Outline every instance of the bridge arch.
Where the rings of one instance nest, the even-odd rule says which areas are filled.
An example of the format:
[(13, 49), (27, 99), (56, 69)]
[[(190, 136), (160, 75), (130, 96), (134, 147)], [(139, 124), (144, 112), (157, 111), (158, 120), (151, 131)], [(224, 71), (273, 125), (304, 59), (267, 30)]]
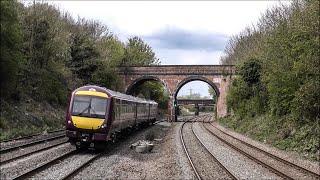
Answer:
[[(216, 98), (215, 103), (216, 104), (219, 98), (220, 94), (220, 93), (219, 89), (215, 83), (209, 79), (203, 76), (196, 75), (187, 76), (187, 77), (181, 81), (180, 82), (175, 88), (173, 95), (173, 104), (176, 104), (177, 102), (177, 97), (178, 93), (183, 86), (188, 83), (194, 81), (200, 81), (205, 82), (211, 86), (214, 90), (216, 94)], [(176, 113), (172, 113), (174, 114), (174, 119), (176, 122), (177, 118), (177, 114)], [(217, 110), (215, 107), (214, 112), (215, 110), (215, 115), (217, 115)]]
[(125, 89), (126, 94), (132, 94), (134, 89), (139, 86), (143, 84), (144, 82), (151, 81), (156, 81), (161, 83), (165, 88), (170, 95), (170, 90), (165, 82), (158, 77), (154, 76), (142, 76), (136, 79), (128, 86), (126, 90)]
[(202, 81), (207, 83), (208, 84), (215, 90), (217, 98), (219, 97), (220, 93), (218, 88), (217, 85), (207, 78), (202, 76), (188, 76), (188, 77), (184, 79), (181, 81), (180, 82), (176, 87), (173, 94), (174, 100), (176, 100), (179, 90), (186, 84), (192, 81)]
[(175, 116), (174, 107), (174, 101), (176, 97), (178, 92), (182, 86), (191, 81), (198, 80), (208, 83), (215, 91), (217, 96), (216, 101), (216, 111), (217, 117), (223, 117), (228, 114), (226, 102), (226, 99), (230, 84), (236, 72), (234, 65), (154, 65), (152, 66), (130, 66), (128, 71), (128, 67), (120, 67), (117, 69), (117, 73), (121, 78), (123, 86), (124, 84), (122, 91), (128, 93), (136, 87), (141, 84), (147, 81), (156, 81), (161, 83), (166, 89), (169, 95), (170, 99), (168, 103), (168, 114), (169, 120), (173, 120)]

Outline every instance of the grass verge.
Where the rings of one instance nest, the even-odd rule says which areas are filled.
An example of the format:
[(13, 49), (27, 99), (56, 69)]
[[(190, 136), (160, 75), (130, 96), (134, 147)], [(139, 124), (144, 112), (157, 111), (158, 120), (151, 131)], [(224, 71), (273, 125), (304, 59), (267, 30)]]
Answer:
[(296, 152), (305, 158), (311, 160), (316, 161), (320, 161), (320, 128), (318, 122), (310, 123), (306, 123), (302, 125), (293, 121), (291, 117), (287, 117), (277, 118), (272, 116), (266, 115), (262, 115), (257, 117), (240, 119), (240, 118), (233, 116), (222, 118), (219, 119), (220, 124), (233, 130), (239, 133), (244, 134), (252, 138), (261, 142), (266, 143), (283, 150)]

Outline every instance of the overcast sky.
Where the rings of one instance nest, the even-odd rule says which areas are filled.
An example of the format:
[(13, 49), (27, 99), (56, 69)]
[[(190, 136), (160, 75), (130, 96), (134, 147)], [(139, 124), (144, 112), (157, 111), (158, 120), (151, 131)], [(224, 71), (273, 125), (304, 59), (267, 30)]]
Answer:
[[(162, 64), (219, 64), (219, 59), (228, 40), (233, 35), (235, 35), (242, 31), (245, 27), (256, 23), (263, 12), (267, 9), (280, 4), (280, 1), (52, 1), (51, 4), (54, 4), (62, 10), (67, 11), (75, 18), (79, 16), (88, 19), (98, 20), (104, 24), (124, 42), (130, 37), (138, 35), (151, 46)], [(181, 89), (181, 93), (188, 94), (189, 90), (193, 85), (188, 84)], [(202, 87), (199, 91), (202, 95), (207, 95), (207, 88)], [(288, 4), (289, 2), (281, 1), (281, 3)]]

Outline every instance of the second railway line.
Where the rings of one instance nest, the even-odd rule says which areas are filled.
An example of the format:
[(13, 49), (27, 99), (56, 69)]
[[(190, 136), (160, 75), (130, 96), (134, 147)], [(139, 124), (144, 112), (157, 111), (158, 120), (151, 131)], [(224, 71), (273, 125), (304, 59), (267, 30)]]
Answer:
[[(187, 122), (170, 123), (163, 121), (156, 122), (152, 127), (167, 124), (166, 128), (179, 130), (181, 133), (179, 140), (183, 140), (185, 149), (189, 155), (189, 159), (194, 165), (188, 164), (190, 167), (190, 174), (193, 178), (202, 179), (318, 179), (319, 175), (311, 169), (311, 173), (293, 165), (287, 165), (281, 164), (285, 169), (278, 168), (279, 164), (270, 164), (270, 162), (279, 163), (278, 160), (267, 157), (266, 153), (259, 150), (250, 150), (250, 144), (242, 143), (220, 128), (213, 126), (212, 116), (208, 115), (180, 119)], [(117, 167), (126, 167), (130, 169), (135, 169), (141, 166), (157, 169), (159, 171), (163, 171), (165, 166), (158, 165), (154, 167), (142, 164), (148, 164), (148, 158), (141, 158), (155, 156), (162, 153), (165, 149), (157, 150), (150, 154), (138, 154), (127, 150), (130, 144), (121, 145), (122, 152), (120, 156), (113, 156), (120, 150), (116, 148), (108, 153), (102, 153), (91, 151), (77, 150), (64, 140), (55, 139), (57, 140), (47, 140), (31, 146), (44, 146), (44, 143), (55, 142), (47, 145), (45, 149), (38, 148), (39, 150), (20, 156), (5, 159), (1, 158), (1, 162), (0, 167), (5, 176), (1, 175), (1, 179), (23, 179), (27, 178), (40, 179), (69, 179), (82, 177), (87, 178), (93, 178), (114, 177), (114, 171), (117, 171)], [(170, 151), (166, 151), (160, 159), (156, 159), (154, 163), (159, 164), (163, 163), (162, 158), (171, 154), (166, 161), (178, 167), (179, 161), (174, 163), (174, 156), (175, 147)], [(120, 179), (132, 177), (142, 178), (159, 177), (165, 177), (151, 175), (157, 171), (152, 170), (149, 174), (139, 173), (139, 170), (134, 170), (130, 173), (138, 173), (138, 175), (132, 176), (115, 176)], [(249, 154), (253, 154), (258, 157), (249, 157), (231, 146), (235, 146)], [(26, 146), (25, 148), (18, 148), (11, 152), (4, 153), (1, 155), (22, 151), (31, 147)], [(186, 158), (186, 155), (182, 153), (177, 158)], [(138, 156), (138, 162), (134, 162), (134, 156)], [(263, 163), (266, 163), (274, 169), (271, 169)], [(254, 158), (259, 158), (260, 162), (255, 161)], [(113, 160), (116, 157), (124, 160)], [(16, 166), (11, 170), (10, 165)], [(139, 130), (143, 134), (145, 130)], [(104, 161), (111, 160), (109, 163)], [(113, 146), (119, 146), (114, 143)], [(275, 172), (275, 169), (281, 172)], [(182, 177), (180, 176), (171, 176), (174, 177)], [(166, 144), (166, 141), (161, 142)], [(108, 164), (108, 169), (105, 168)]]
[(211, 124), (202, 124), (203, 127), (211, 134), (218, 139), (242, 154), (262, 165), (278, 175), (286, 179), (319, 179), (320, 177), (319, 173), (317, 173), (308, 169), (304, 168), (297, 164), (292, 163), (284, 159), (274, 155), (268, 152), (239, 139), (224, 132)]
[(181, 125), (180, 134), (181, 138), (181, 142), (184, 148), (186, 155), (187, 156), (191, 166), (197, 179), (236, 179), (214, 156), (199, 139), (193, 130), (193, 123), (186, 123), (186, 122)]

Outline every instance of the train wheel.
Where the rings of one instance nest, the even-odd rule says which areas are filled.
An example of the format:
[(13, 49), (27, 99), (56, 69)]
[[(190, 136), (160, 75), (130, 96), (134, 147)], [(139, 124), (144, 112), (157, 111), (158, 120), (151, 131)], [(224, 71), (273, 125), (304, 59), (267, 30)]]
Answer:
[(76, 145), (76, 149), (79, 150), (85, 149), (82, 147), (84, 146), (79, 145)]
[(113, 133), (111, 136), (111, 141), (112, 143), (116, 143), (118, 136), (116, 133)]
[(75, 143), (75, 145), (77, 150), (82, 150), (87, 148), (87, 146), (82, 143), (78, 141)]

